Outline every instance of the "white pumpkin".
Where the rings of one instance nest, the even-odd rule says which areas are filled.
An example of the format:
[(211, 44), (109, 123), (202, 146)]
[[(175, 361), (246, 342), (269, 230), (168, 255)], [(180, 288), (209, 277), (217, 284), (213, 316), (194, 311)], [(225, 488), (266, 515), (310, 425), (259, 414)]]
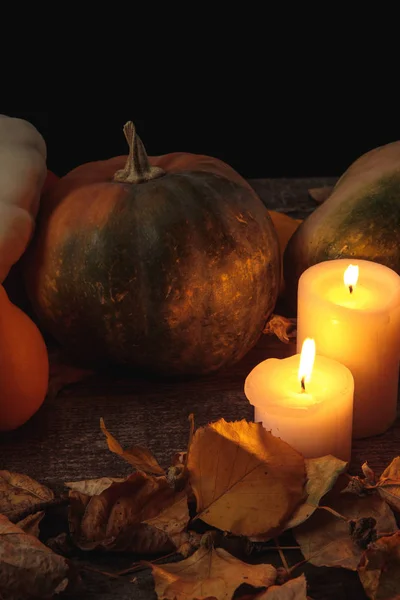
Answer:
[(34, 231), (36, 215), (38, 211), (41, 192), (47, 175), (47, 150), (45, 141), (37, 129), (30, 123), (22, 119), (0, 115), (0, 284), (6, 278), (11, 268), (21, 257), (28, 245)]

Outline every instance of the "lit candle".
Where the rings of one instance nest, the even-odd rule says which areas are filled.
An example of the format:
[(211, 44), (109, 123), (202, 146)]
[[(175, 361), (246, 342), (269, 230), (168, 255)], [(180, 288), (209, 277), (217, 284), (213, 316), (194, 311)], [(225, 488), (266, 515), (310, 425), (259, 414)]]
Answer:
[(308, 458), (324, 456), (330, 454), (349, 462), (351, 455), (354, 381), (349, 369), (335, 360), (315, 354), (315, 340), (305, 339), (301, 353), (284, 359), (271, 358), (260, 363), (250, 372), (245, 381), (244, 392), (249, 401), (255, 408), (254, 420), (262, 423), (265, 428), (275, 436), (281, 438)]
[(323, 262), (313, 266), (303, 273), (299, 280), (298, 295), (297, 349), (301, 348), (305, 337), (314, 337), (319, 354), (338, 360), (350, 369), (355, 380), (353, 431), (353, 437), (359, 438), (380, 434), (387, 430), (396, 418), (399, 376), (400, 344), (400, 276), (388, 267), (370, 261), (360, 260), (337, 259)]

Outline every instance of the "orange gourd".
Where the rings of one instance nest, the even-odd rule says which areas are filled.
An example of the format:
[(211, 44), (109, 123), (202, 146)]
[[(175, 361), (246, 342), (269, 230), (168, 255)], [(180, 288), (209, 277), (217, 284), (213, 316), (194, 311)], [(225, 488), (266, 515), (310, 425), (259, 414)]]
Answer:
[(287, 244), (299, 226), (302, 222), (302, 220), (292, 218), (287, 215), (286, 214), (270, 210), (269, 214), (272, 221), (278, 237), (281, 260), (281, 273), (280, 294), (282, 295), (285, 288), (285, 284), (283, 274), (283, 257)]
[(20, 309), (10, 302), (4, 287), (0, 284), (0, 432), (15, 429), (25, 423), (41, 406), (46, 396), (48, 387), (49, 367), (48, 353), (45, 342), (39, 330), (33, 321)]

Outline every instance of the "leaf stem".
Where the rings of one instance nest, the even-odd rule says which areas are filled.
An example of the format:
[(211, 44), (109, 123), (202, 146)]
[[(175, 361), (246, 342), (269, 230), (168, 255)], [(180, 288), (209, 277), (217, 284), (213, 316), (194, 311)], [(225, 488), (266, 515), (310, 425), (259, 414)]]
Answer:
[(316, 508), (324, 510), (328, 512), (329, 512), (338, 518), (346, 522), (349, 522), (349, 519), (348, 519), (330, 507), (328, 506), (319, 506)]
[(279, 542), (278, 538), (274, 538), (274, 542), (279, 553), (280, 557), (280, 558), (285, 569), (288, 574), (290, 573), (290, 569), (285, 557), (282, 549), (280, 545), (279, 546)]

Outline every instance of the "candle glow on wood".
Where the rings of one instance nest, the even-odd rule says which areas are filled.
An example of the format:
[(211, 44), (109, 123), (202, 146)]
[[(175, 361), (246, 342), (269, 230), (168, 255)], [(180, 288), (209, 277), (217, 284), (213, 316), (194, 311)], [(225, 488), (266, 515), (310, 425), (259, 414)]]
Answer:
[(301, 349), (304, 340), (308, 337), (314, 338), (319, 354), (339, 361), (351, 370), (355, 382), (353, 428), (353, 437), (360, 438), (383, 433), (395, 421), (398, 392), (400, 348), (400, 277), (396, 272), (383, 265), (370, 261), (352, 258), (329, 260), (316, 264), (305, 271), (300, 278), (298, 288), (297, 351)]

